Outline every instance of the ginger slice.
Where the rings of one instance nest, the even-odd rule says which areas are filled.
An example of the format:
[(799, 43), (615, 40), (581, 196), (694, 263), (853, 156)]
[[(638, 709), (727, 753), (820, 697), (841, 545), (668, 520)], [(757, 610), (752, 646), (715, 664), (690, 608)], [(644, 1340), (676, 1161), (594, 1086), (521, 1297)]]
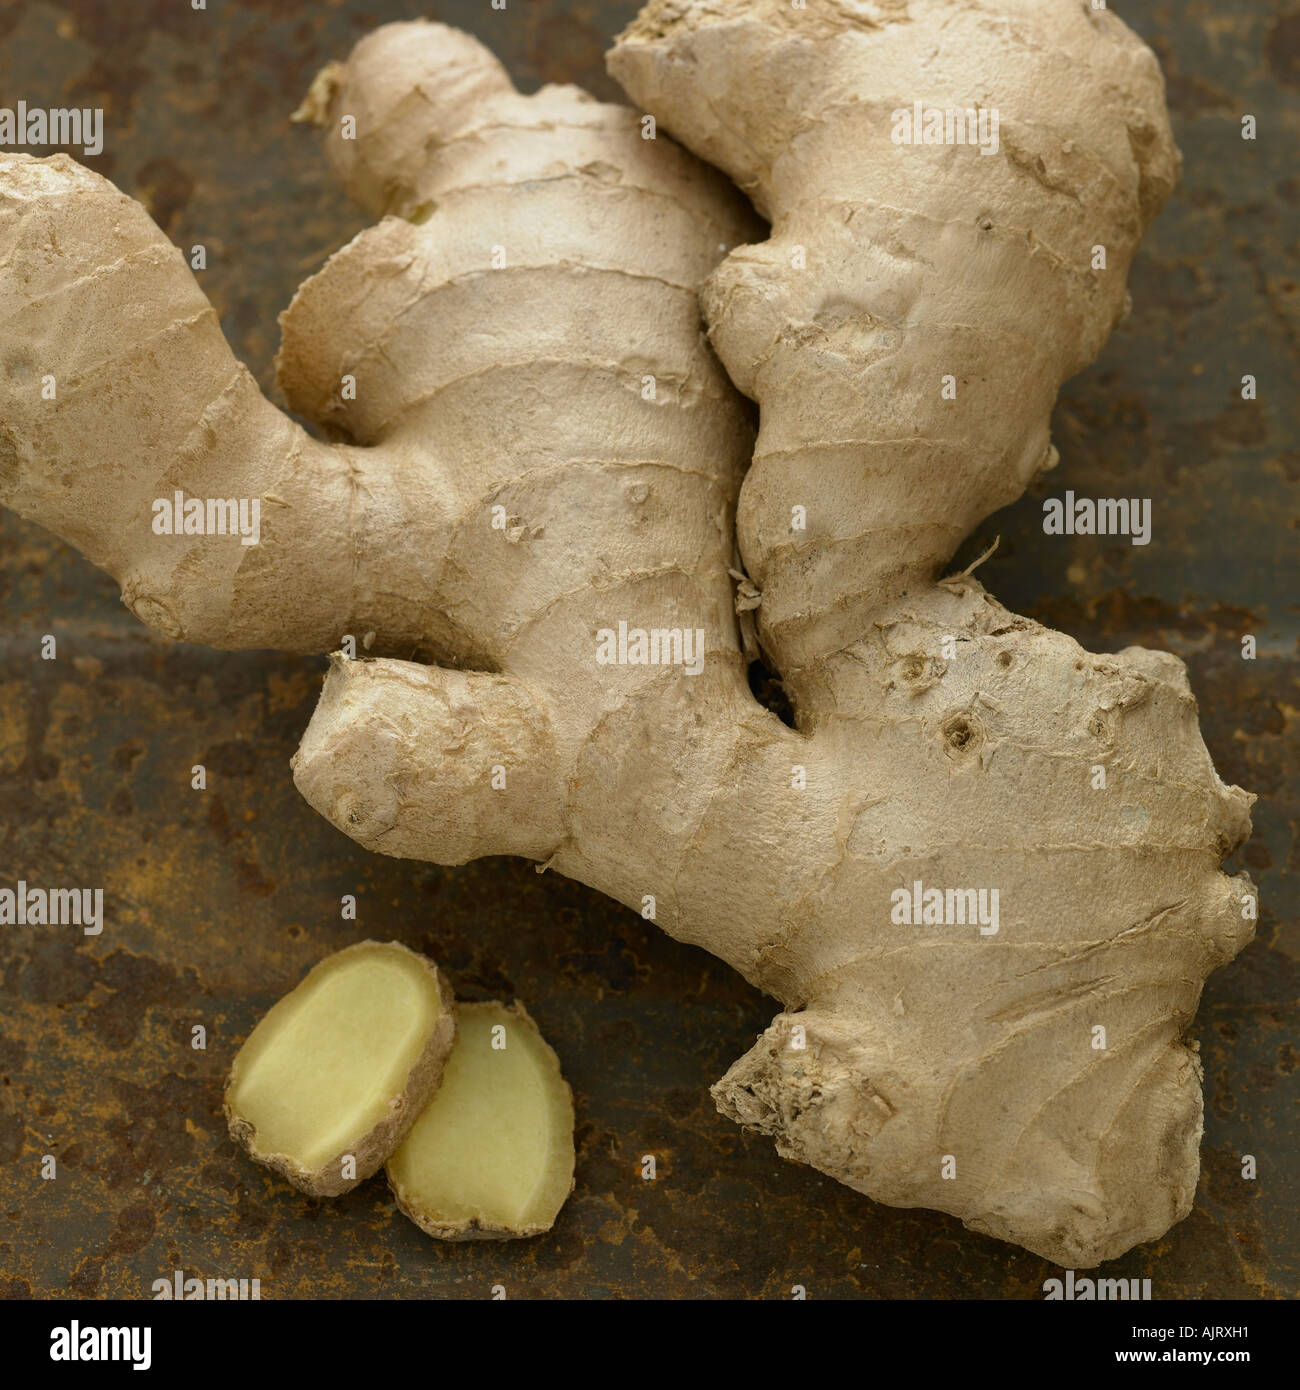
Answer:
[(455, 1036), (454, 996), (435, 963), (397, 943), (364, 942), (327, 957), (265, 1015), (234, 1058), (224, 1106), (230, 1131), (254, 1159), (280, 1172), (299, 1189), (316, 1196), (339, 1196), (376, 1172), (398, 1145), (437, 1088)]
[(574, 1115), (570, 1088), (563, 1078), (557, 1057), (520, 1004), (509, 1008), (496, 1002), (459, 1005), (457, 1040), (444, 1071), (442, 1085), (385, 1168), (399, 1208), (428, 1234), (445, 1239), (506, 1238), (536, 1235), (550, 1229), (574, 1185)]

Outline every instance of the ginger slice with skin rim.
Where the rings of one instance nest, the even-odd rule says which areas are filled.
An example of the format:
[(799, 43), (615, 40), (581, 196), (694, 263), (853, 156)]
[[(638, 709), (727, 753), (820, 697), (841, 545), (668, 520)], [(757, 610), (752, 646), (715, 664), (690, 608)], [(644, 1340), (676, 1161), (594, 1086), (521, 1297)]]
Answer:
[(399, 1209), (427, 1233), (440, 1239), (504, 1239), (537, 1235), (550, 1229), (574, 1185), (574, 1115), (571, 1091), (561, 1072), (558, 1059), (520, 1003), (508, 1007), (496, 1002), (458, 1005), (458, 1038), (446, 1066), (441, 1087), (385, 1167)]
[[(313, 1196), (339, 1196), (376, 1172), (398, 1146), (437, 1088), (456, 1036), (454, 993), (435, 963), (399, 944), (367, 941), (328, 956), (262, 1018), (234, 1059), (224, 1100), (230, 1133), (254, 1159), (283, 1174), (296, 1187)], [(344, 1160), (350, 1155), (355, 1163), (344, 1177)]]

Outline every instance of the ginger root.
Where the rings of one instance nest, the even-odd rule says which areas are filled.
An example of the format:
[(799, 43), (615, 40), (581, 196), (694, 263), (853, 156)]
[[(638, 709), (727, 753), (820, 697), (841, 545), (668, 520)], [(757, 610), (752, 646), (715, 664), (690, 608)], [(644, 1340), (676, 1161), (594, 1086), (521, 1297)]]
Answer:
[[(1114, 16), (1070, 0), (832, 0), (797, 11), (777, 0), (655, 0), (615, 46), (610, 68), (658, 125), (736, 180), (773, 224), (768, 241), (722, 182), (628, 112), (559, 87), (521, 98), (484, 49), (438, 25), (388, 25), (319, 78), (301, 114), (328, 127), (330, 154), (352, 193), (383, 218), (306, 282), (285, 316), (280, 381), (291, 405), (345, 443), (315, 442), (257, 395), (183, 264), (138, 207), (69, 161), (0, 156), (1, 498), (65, 536), (118, 577), (135, 612), (173, 635), (220, 644), (332, 649), (343, 632), (376, 632), (375, 650), (441, 661), (335, 660), (293, 768), (305, 798), (344, 831), (375, 850), (454, 864), (482, 854), (522, 854), (595, 887), (727, 961), (786, 1008), (714, 1089), (722, 1111), (774, 1138), (778, 1149), (887, 1204), (932, 1207), (1068, 1266), (1087, 1267), (1161, 1234), (1192, 1206), (1201, 1129), (1199, 1063), (1185, 1039), (1205, 978), (1253, 935), (1253, 887), (1217, 868), (1248, 834), (1251, 796), (1216, 777), (1180, 661), (1138, 648), (1104, 657), (1003, 608), (968, 574), (939, 577), (966, 532), (1055, 461), (1048, 419), (1060, 383), (1094, 358), (1125, 309), (1129, 262), (1178, 172), (1156, 60)], [(149, 499), (172, 492), (267, 498), (262, 544), (148, 535)], [(892, 142), (891, 112), (914, 105), (998, 110), (998, 150)], [(731, 578), (796, 711), (791, 729), (750, 695)], [(752, 468), (747, 410), (731, 381), (761, 410)], [(36, 388), (47, 371), (65, 385), (55, 407)], [(698, 332), (700, 288), (710, 335), (731, 383)]]
[(463, 1004), (457, 1008), (458, 1033), (438, 1091), (385, 1166), (399, 1209), (430, 1235), (443, 1239), (531, 1237), (550, 1229), (574, 1185), (573, 1103), (557, 1059), (521, 1005)]

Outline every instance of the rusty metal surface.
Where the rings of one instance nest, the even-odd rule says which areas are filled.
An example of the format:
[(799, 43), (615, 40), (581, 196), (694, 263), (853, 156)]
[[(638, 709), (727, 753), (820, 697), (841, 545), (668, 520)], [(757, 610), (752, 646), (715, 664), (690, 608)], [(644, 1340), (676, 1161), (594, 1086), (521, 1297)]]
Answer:
[[(158, 1277), (260, 1277), (264, 1297), (482, 1297), (499, 1281), (516, 1297), (783, 1297), (798, 1282), (814, 1297), (1037, 1297), (1049, 1266), (931, 1213), (885, 1209), (776, 1154), (716, 1115), (706, 1091), (777, 1009), (703, 952), (678, 945), (592, 891), (513, 861), (485, 861), (455, 871), (371, 857), (315, 816), (294, 792), (286, 765), (313, 707), (323, 663), (263, 653), (221, 654), (152, 637), (120, 606), (112, 582), (39, 530), (5, 515), (0, 533), (0, 882), (103, 885), (108, 925), (96, 939), (65, 928), (0, 927), (0, 1291), (13, 1297), (147, 1296)], [(1055, 422), (1063, 460), (1049, 490), (1155, 498), (1155, 541), (1145, 548), (1042, 536), (1040, 493), (990, 520), (962, 554), (1001, 534), (981, 577), (1003, 601), (1106, 651), (1135, 643), (1171, 648), (1188, 660), (1208, 743), (1221, 775), (1259, 793), (1254, 837), (1240, 856), (1263, 890), (1259, 940), (1210, 981), (1196, 1026), (1206, 1070), (1204, 1169), (1194, 1214), (1163, 1240), (1120, 1259), (1107, 1272), (1152, 1278), (1155, 1297), (1291, 1297), (1297, 1292), (1296, 1129), (1297, 686), (1297, 339), (1295, 113), (1300, 77), (1300, 11), (1273, 0), (1128, 2), (1115, 7), (1157, 48), (1167, 71), (1185, 182), (1146, 242), (1131, 281), (1135, 311), (1095, 368), (1067, 386)], [(261, 1013), (325, 953), (366, 936), (393, 937), (437, 955), (464, 997), (520, 997), (562, 1057), (579, 1113), (577, 1189), (550, 1236), (512, 1244), (438, 1245), (397, 1214), (380, 1179), (335, 1202), (313, 1203), (235, 1152), (220, 1117), (221, 1083), (233, 1052)], [(205, 13), (171, 0), (5, 0), (0, 9), (0, 104), (104, 106), (106, 150), (87, 162), (143, 201), (176, 242), (209, 246), (204, 282), (236, 350), (270, 390), (278, 313), (306, 273), (365, 224), (334, 187), (314, 139), (286, 122), (314, 71), (378, 22), (425, 13), (418, 0), (211, 0)], [(635, 4), (443, 1), (434, 14), (489, 41), (523, 86), (572, 79), (613, 98), (600, 55)], [(360, 921), (340, 921), (341, 894), (359, 894)], [(1259, 402), (1240, 401), (1244, 373), (1259, 377)], [(1241, 142), (1241, 114), (1259, 118), (1260, 139)], [(1244, 632), (1259, 637), (1259, 660), (1240, 659)], [(1240, 1179), (1240, 1154), (1257, 1156), (1259, 1179)], [(210, 769), (206, 792), (190, 790), (192, 764)], [(641, 1181), (639, 1159), (657, 1154), (659, 1178)], [(39, 657), (45, 633), (58, 636), (57, 661)], [(41, 1180), (42, 1155), (56, 1155), (58, 1178)], [(190, 1047), (195, 1024), (208, 1029), (207, 1050)]]

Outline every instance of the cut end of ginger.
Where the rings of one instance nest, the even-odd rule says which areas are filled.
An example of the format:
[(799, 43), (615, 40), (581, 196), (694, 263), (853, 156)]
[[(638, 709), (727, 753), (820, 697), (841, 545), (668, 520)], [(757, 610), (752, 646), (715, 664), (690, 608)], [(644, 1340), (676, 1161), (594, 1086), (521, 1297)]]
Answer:
[(457, 1010), (458, 1033), (437, 1093), (388, 1162), (386, 1172), (400, 1209), (427, 1233), (442, 1239), (505, 1238), (538, 1235), (550, 1229), (574, 1185), (574, 1116), (571, 1093), (555, 1055), (521, 1006), (486, 1003), (462, 1005)]
[(226, 1111), (231, 1132), (254, 1159), (276, 1169), (302, 1190), (317, 1196), (339, 1195), (374, 1173), (394, 1150), (436, 1090), (456, 1033), (453, 994), (432, 962), (396, 943), (364, 942), (326, 958), (261, 1020), (234, 1060), (226, 1095)]

